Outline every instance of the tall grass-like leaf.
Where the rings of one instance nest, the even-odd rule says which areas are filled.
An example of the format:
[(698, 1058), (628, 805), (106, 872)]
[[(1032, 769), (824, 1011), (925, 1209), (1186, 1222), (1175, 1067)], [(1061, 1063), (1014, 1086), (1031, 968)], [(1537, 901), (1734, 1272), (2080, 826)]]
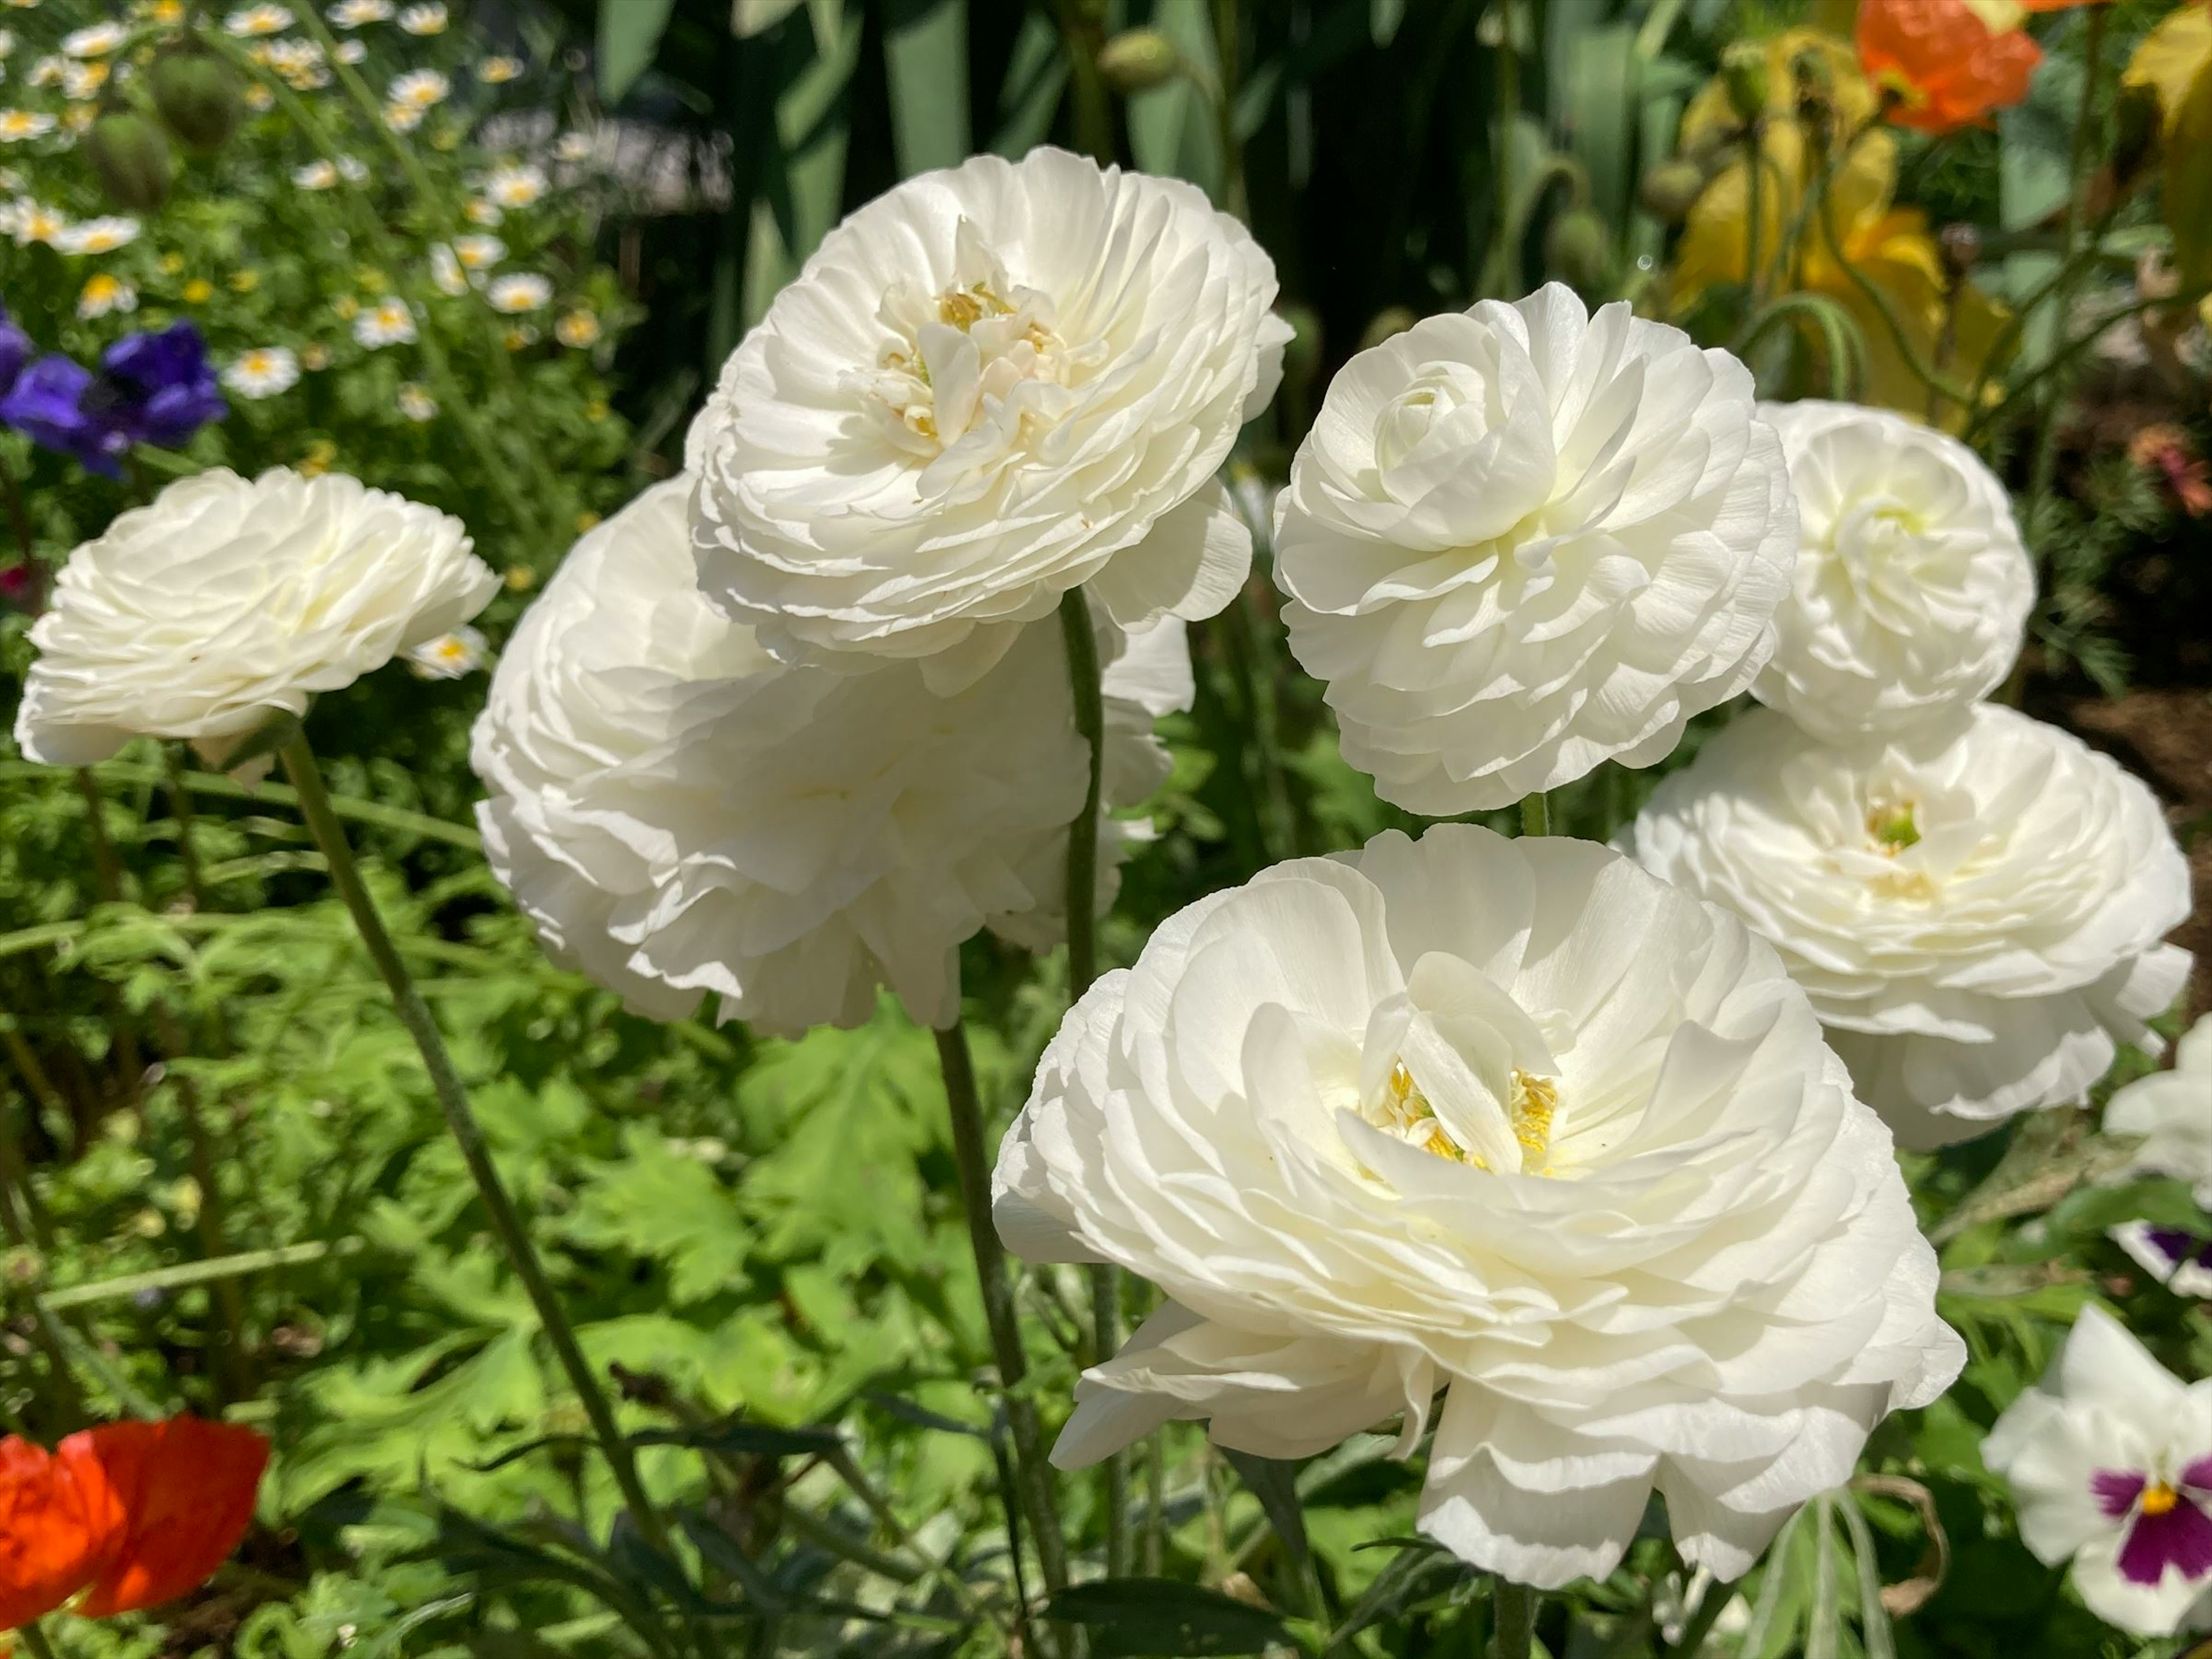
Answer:
[(618, 102), (651, 64), (672, 15), (674, 0), (599, 0), (597, 30), (597, 71), (600, 97), (610, 105)]
[(968, 57), (969, 0), (919, 0), (886, 24), (884, 48), (895, 149), (899, 170), (903, 176), (957, 165), (969, 153)]

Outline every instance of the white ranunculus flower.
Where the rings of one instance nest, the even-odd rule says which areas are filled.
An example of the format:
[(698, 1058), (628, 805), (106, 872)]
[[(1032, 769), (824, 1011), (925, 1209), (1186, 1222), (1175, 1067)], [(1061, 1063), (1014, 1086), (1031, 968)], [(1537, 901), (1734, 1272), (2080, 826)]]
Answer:
[(1058, 149), (1037, 149), (1016, 163), (989, 155), (905, 181), (835, 229), (732, 356), (690, 439), (689, 464), (702, 475), (692, 523), (702, 585), (780, 657), (927, 656), (968, 645), (931, 666), (940, 684), (981, 671), (1020, 624), (1045, 617), (1079, 583), (1125, 629), (1166, 614), (1193, 619), (1220, 611), (1249, 571), (1251, 538), (1212, 477), (1243, 421), (1273, 394), (1289, 329), (1268, 313), (1277, 288), (1270, 259), (1248, 231), (1187, 184), (1110, 169)]
[(1170, 1298), (1112, 1360), (1086, 1373), (1054, 1459), (1071, 1467), (1105, 1455), (1170, 1419), (1206, 1419), (1219, 1444), (1274, 1458), (1304, 1456), (1393, 1418), (1409, 1451), (1443, 1389), (1419, 1525), (1467, 1560), (1540, 1588), (1612, 1570), (1658, 1489), (1685, 1558), (1728, 1580), (1741, 1576), (1798, 1504), (1846, 1479), (1869, 1431), (1887, 1411), (1929, 1401), (1957, 1374), (1964, 1349), (1933, 1312), (1936, 1259), (1917, 1229), (1884, 1127), (1863, 1105), (1774, 954), (1732, 917), (1663, 884), (1607, 848), (1560, 837), (1511, 842), (1474, 826), (1437, 826), (1416, 842), (1391, 831), (1343, 860), (1298, 860), (1191, 906), (1158, 928), (1134, 968), (1106, 974), (1065, 1019), (999, 1157), (994, 1213), (1009, 1248), (1035, 1261), (1111, 1261), (1155, 1281)]
[(313, 693), (340, 689), (422, 641), (459, 628), (486, 605), (499, 587), (496, 576), (472, 554), (465, 526), (451, 516), (336, 472), (310, 478), (279, 467), (250, 481), (222, 469), (204, 472), (168, 485), (150, 505), (127, 511), (70, 556), (30, 637), (40, 653), (26, 680), (15, 734), (26, 755), (50, 764), (83, 765), (106, 759), (135, 735), (189, 738), (214, 760), (276, 713), (303, 714)]
[(2017, 1504), (2021, 1540), (2039, 1559), (2054, 1566), (2071, 1560), (2071, 1581), (2094, 1613), (2122, 1629), (2153, 1636), (2212, 1622), (2212, 1378), (2185, 1385), (2161, 1366), (2126, 1329), (2101, 1308), (2091, 1304), (2080, 1315), (2048, 1376), (2008, 1407), (1983, 1443), (1983, 1461), (2009, 1484)]
[(1275, 565), (1294, 653), (1327, 687), (1349, 762), (1376, 777), (1378, 793), (1407, 810), (1437, 816), (1497, 806), (1581, 777), (1607, 758), (1647, 766), (1671, 751), (1689, 718), (1745, 690), (1767, 659), (1796, 550), (1796, 521), (1779, 440), (1755, 414), (1752, 376), (1735, 359), (1613, 304), (1590, 316), (1571, 290), (1554, 283), (1513, 306), (1486, 300), (1466, 313), (1432, 317), (1352, 359), (1336, 376), (1276, 507)]
[[(490, 792), (477, 811), (490, 861), (553, 951), (654, 1018), (678, 1018), (715, 992), (723, 1014), (781, 1032), (865, 1020), (887, 984), (918, 1018), (941, 1025), (957, 1015), (957, 945), (985, 925), (1035, 947), (1062, 932), (1066, 826), (1081, 810), (1088, 779), (1056, 617), (1027, 629), (989, 673), (957, 696), (933, 696), (912, 663), (858, 674), (779, 664), (698, 592), (685, 520), (690, 477), (659, 484), (581, 539), (506, 645), (475, 734), (472, 763)], [(1143, 709), (1188, 705), (1191, 674), (1180, 623), (1144, 635), (1108, 671), (1107, 803), (1133, 804), (1164, 781), (1169, 765)], [(1109, 821), (1100, 896), (1110, 897), (1121, 847), (1144, 827)]]
[(2161, 939), (2191, 912), (2189, 868), (2148, 788), (2069, 734), (1996, 705), (1979, 705), (1960, 735), (1923, 734), (1882, 747), (1826, 749), (1772, 710), (1752, 709), (1706, 744), (1691, 766), (1663, 781), (1631, 833), (1636, 854), (1652, 872), (1738, 914), (1772, 943), (1808, 994), (1866, 1098), (1907, 1146), (1928, 1147), (1978, 1134), (2005, 1116), (2078, 1098), (2112, 1063), (2118, 1040), (2157, 1048), (2142, 1020), (2168, 1006), (2184, 984), (2190, 957)]
[(1778, 431), (1790, 465), (1799, 510), (1800, 544), (1793, 593), (1778, 612), (1778, 644), (1753, 692), (1826, 742), (1844, 744), (1963, 720), (1970, 705), (2001, 684), (2018, 655), (2035, 591), (2034, 574), (2002, 483), (1964, 443), (1894, 412), (1845, 404), (1813, 401), (1763, 405), (1761, 413)]

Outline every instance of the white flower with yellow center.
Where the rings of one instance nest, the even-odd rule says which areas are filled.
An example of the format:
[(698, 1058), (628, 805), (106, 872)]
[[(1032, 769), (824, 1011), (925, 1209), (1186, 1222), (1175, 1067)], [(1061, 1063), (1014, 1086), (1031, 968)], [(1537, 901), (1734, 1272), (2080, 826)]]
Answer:
[(43, 56), (34, 62), (27, 77), (27, 84), (34, 88), (61, 84), (68, 66), (67, 60), (56, 54)]
[(498, 237), (486, 234), (473, 234), (457, 238), (453, 246), (458, 262), (465, 272), (479, 274), (488, 271), (505, 258), (508, 251), (507, 244)]
[(104, 57), (117, 51), (129, 38), (129, 30), (122, 23), (110, 22), (77, 29), (65, 35), (61, 43), (62, 52), (70, 57), (82, 59)]
[(526, 66), (520, 59), (511, 57), (495, 55), (483, 59), (477, 65), (475, 74), (479, 82), (487, 84), (500, 84), (511, 82), (520, 77), (525, 71)]
[(450, 93), (451, 84), (447, 77), (436, 70), (425, 69), (410, 71), (397, 77), (392, 82), (387, 92), (387, 103), (393, 107), (407, 106), (424, 111), (445, 100)]
[(1293, 653), (1327, 686), (1347, 761), (1374, 776), (1381, 796), (1411, 811), (1440, 816), (1497, 806), (1582, 777), (1605, 760), (1647, 766), (1672, 752), (1690, 717), (1746, 690), (1766, 660), (1796, 548), (1796, 517), (1779, 439), (1756, 415), (1751, 376), (1738, 361), (1613, 304), (1590, 316), (1569, 289), (1553, 283), (1514, 306), (1486, 300), (1466, 313), (1432, 317), (1352, 359), (1336, 376), (1276, 506), (1276, 569)]
[(591, 159), (596, 152), (595, 142), (590, 132), (571, 131), (561, 135), (555, 143), (553, 153), (557, 160), (570, 163), (577, 163)]
[(396, 9), (392, 0), (338, 0), (326, 14), (329, 21), (337, 28), (350, 30), (392, 19)]
[(52, 246), (70, 233), (70, 222), (59, 211), (28, 198), (17, 198), (7, 209), (5, 229), (19, 246), (43, 243)]
[[(553, 952), (657, 1018), (690, 1014), (712, 992), (723, 1014), (781, 1032), (867, 1020), (887, 985), (919, 1019), (943, 1024), (958, 1012), (957, 946), (986, 924), (1035, 949), (1062, 933), (1066, 822), (1082, 811), (1086, 779), (1056, 618), (1028, 630), (988, 674), (957, 696), (935, 696), (910, 663), (854, 674), (779, 665), (701, 599), (694, 577), (685, 520), (689, 477), (657, 485), (579, 542), (507, 644), (475, 735), (472, 760), (489, 793), (477, 811), (491, 863)], [(1107, 802), (1133, 805), (1164, 780), (1167, 757), (1151, 735), (1152, 714), (1189, 704), (1192, 679), (1181, 626), (1169, 625), (1128, 644), (1109, 638)], [(1109, 900), (1120, 849), (1141, 827), (1110, 818), (1098, 899)]]
[(596, 343), (602, 336), (602, 327), (596, 316), (588, 310), (576, 309), (564, 313), (555, 325), (555, 337), (562, 345), (574, 349), (586, 349)]
[(243, 38), (265, 37), (280, 33), (293, 24), (294, 14), (283, 5), (263, 3), (233, 10), (225, 19), (224, 28), (233, 36)]
[(359, 40), (347, 40), (337, 43), (333, 54), (336, 61), (350, 65), (361, 64), (367, 58), (368, 47)]
[(1215, 614), (1249, 570), (1250, 538), (1213, 477), (1243, 422), (1272, 393), (1287, 331), (1268, 313), (1276, 289), (1271, 261), (1247, 231), (1188, 185), (1109, 169), (1059, 149), (1037, 149), (1016, 163), (989, 155), (903, 182), (834, 229), (736, 352), (690, 434), (688, 456), (702, 477), (693, 527), (704, 587), (725, 611), (760, 629), (764, 647), (786, 658), (933, 657), (933, 677), (956, 684), (1080, 583), (1120, 625)]
[(241, 355), (221, 373), (222, 383), (236, 394), (252, 401), (278, 395), (296, 385), (301, 374), (300, 360), (292, 350), (279, 345), (252, 349)]
[(1789, 456), (1800, 514), (1800, 547), (1792, 594), (1778, 612), (1778, 647), (1753, 692), (1826, 742), (1844, 743), (1963, 720), (1970, 705), (2003, 682), (2020, 651), (2034, 594), (2034, 574), (2002, 483), (1966, 445), (1893, 412), (1843, 404), (1805, 402), (1761, 406)]
[(1389, 1422), (1404, 1455), (1419, 1443), (1442, 1390), (1418, 1524), (1468, 1562), (1542, 1589), (1612, 1571), (1658, 1492), (1682, 1557), (1727, 1580), (1742, 1576), (1799, 1504), (1847, 1479), (1869, 1432), (1889, 1411), (1927, 1403), (1958, 1373), (1965, 1351), (1934, 1312), (1936, 1273), (1880, 1121), (1862, 1104), (1774, 954), (1739, 923), (1590, 843), (1439, 825), (1416, 842), (1392, 831), (1341, 859), (1294, 860), (1189, 907), (1157, 929), (1133, 968), (1106, 974), (1067, 1015), (999, 1153), (994, 1216), (1010, 1249), (1035, 1261), (1112, 1261), (1156, 1283), (1169, 1299), (1110, 1360), (1085, 1373), (1054, 1461), (1073, 1468), (1108, 1455), (1172, 1419), (1205, 1419), (1217, 1443), (1265, 1457), (1297, 1459)]
[(17, 143), (37, 138), (52, 131), (55, 125), (55, 118), (46, 112), (13, 108), (0, 109), (0, 143)]
[(488, 643), (483, 635), (473, 626), (464, 626), (413, 647), (404, 653), (412, 672), (422, 679), (448, 680), (459, 678), (483, 667), (488, 656)]
[(53, 245), (63, 252), (77, 255), (95, 255), (113, 251), (136, 240), (142, 228), (137, 219), (118, 216), (107, 216), (77, 222), (50, 238)]
[(312, 694), (342, 688), (417, 643), (459, 627), (496, 592), (497, 578), (474, 556), (459, 520), (336, 473), (310, 480), (281, 467), (250, 481), (218, 468), (169, 484), (150, 505), (121, 514), (100, 537), (76, 549), (57, 580), (51, 605), (30, 631), (38, 655), (26, 678), (15, 736), (26, 755), (51, 765), (87, 765), (108, 757), (135, 735), (189, 738), (216, 761), (275, 714), (304, 713)]
[(333, 188), (339, 181), (339, 171), (331, 161), (319, 159), (295, 168), (290, 177), (295, 186), (303, 190), (321, 191)]
[(81, 320), (90, 320), (112, 313), (127, 313), (136, 310), (138, 300), (137, 289), (129, 282), (101, 271), (89, 277), (80, 290), (76, 313)]
[(469, 222), (492, 227), (499, 226), (504, 219), (503, 210), (495, 203), (484, 198), (471, 198), (465, 204), (464, 213)]
[(431, 36), (444, 33), (448, 26), (447, 7), (443, 3), (408, 5), (398, 14), (398, 25), (404, 33), (420, 37)]
[(486, 174), (482, 185), (484, 198), (501, 210), (525, 209), (544, 198), (550, 185), (544, 170), (533, 164), (508, 164), (497, 166)]
[(493, 279), (487, 290), (487, 301), (494, 310), (508, 314), (528, 313), (544, 308), (550, 301), (552, 289), (550, 279), (537, 274), (515, 274)]
[(94, 98), (107, 83), (112, 72), (109, 62), (103, 61), (72, 62), (65, 64), (61, 83), (64, 97), (81, 103)]
[(289, 40), (272, 42), (265, 49), (265, 60), (269, 67), (284, 79), (295, 91), (316, 90), (331, 82), (323, 49), (316, 42), (302, 40)]
[(470, 285), (469, 279), (454, 250), (449, 244), (434, 243), (428, 252), (433, 282), (441, 292), (450, 296), (458, 296), (467, 292)]
[(422, 106), (413, 104), (386, 104), (382, 112), (386, 125), (392, 131), (401, 133), (412, 132), (420, 126), (424, 118), (425, 111)]
[(390, 344), (412, 343), (418, 336), (411, 311), (404, 301), (393, 296), (362, 310), (353, 319), (352, 331), (356, 343), (373, 350)]
[(396, 396), (398, 408), (407, 419), (418, 423), (427, 422), (435, 418), (439, 411), (438, 403), (419, 382), (404, 382), (398, 389)]
[(2143, 784), (2069, 734), (1999, 706), (1981, 704), (1958, 734), (1928, 733), (1847, 750), (1826, 749), (1772, 710), (1750, 710), (1707, 742), (1690, 766), (1664, 780), (1631, 831), (1636, 855), (1655, 873), (1739, 915), (1773, 944), (1806, 991), (1866, 1098), (1908, 1146), (1929, 1146), (1970, 1137), (2014, 1114), (2078, 1099), (2110, 1066), (2120, 1041), (2158, 1050), (2143, 1021), (2169, 1007), (2187, 977), (2189, 953), (2161, 941), (2191, 913), (2189, 868), (2155, 798)]

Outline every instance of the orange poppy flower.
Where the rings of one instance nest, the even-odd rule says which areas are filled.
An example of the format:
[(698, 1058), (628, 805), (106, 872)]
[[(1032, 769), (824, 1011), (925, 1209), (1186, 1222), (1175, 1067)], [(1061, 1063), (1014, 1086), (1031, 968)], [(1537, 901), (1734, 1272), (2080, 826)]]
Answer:
[(27, 1624), (86, 1591), (76, 1611), (85, 1617), (103, 1617), (158, 1605), (190, 1592), (209, 1578), (237, 1545), (250, 1522), (269, 1450), (267, 1440), (252, 1431), (185, 1416), (157, 1423), (131, 1422), (104, 1425), (66, 1437), (52, 1455), (14, 1437), (0, 1442), (0, 1629)]
[[(1987, 122), (1992, 112), (2021, 103), (2042, 55), (2035, 42), (2016, 27), (1994, 27), (1984, 14), (1996, 9), (1985, 0), (1860, 0), (1856, 32), (1859, 57), (1868, 76), (1894, 98), (1888, 108), (1891, 120), (1933, 133)], [(2000, 15), (2019, 20), (2021, 6), (2005, 5)]]

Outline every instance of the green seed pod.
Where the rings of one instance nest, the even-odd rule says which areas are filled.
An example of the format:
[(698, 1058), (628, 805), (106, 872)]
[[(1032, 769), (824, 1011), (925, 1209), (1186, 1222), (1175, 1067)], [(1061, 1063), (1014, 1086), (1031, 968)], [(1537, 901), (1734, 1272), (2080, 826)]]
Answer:
[(1679, 223), (1685, 219), (1706, 185), (1705, 172), (1692, 161), (1678, 157), (1659, 164), (1644, 175), (1639, 188), (1639, 199), (1647, 211), (1665, 223)]
[(1551, 274), (1578, 290), (1591, 291), (1604, 284), (1613, 261), (1613, 238), (1604, 222), (1587, 207), (1569, 208), (1555, 218), (1546, 234), (1544, 250), (1547, 268)]
[(158, 210), (169, 195), (173, 169), (170, 147), (159, 125), (136, 110), (114, 109), (97, 118), (85, 137), (82, 150), (105, 193), (115, 205), (129, 213), (150, 214)]
[(149, 78), (155, 104), (169, 131), (188, 149), (203, 155), (222, 149), (235, 131), (242, 114), (241, 90), (237, 75), (220, 56), (188, 46), (165, 51), (154, 63)]
[(1113, 89), (1125, 95), (1144, 92), (1167, 83), (1182, 71), (1182, 61), (1176, 46), (1165, 36), (1152, 29), (1133, 29), (1116, 35), (1102, 46), (1096, 60), (1102, 76)]
[(1768, 75), (1765, 49), (1750, 42), (1739, 42), (1729, 47), (1723, 58), (1722, 74), (1731, 109), (1740, 121), (1749, 125), (1767, 112)]

